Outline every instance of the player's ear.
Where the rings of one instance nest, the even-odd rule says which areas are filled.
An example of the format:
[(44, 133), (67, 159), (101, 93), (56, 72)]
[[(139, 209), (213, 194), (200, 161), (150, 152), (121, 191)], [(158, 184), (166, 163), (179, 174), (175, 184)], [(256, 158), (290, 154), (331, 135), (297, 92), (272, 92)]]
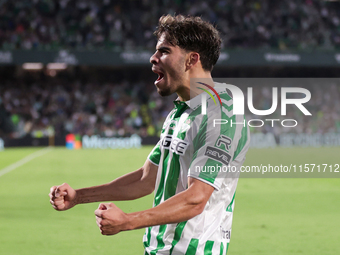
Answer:
[(189, 70), (190, 69), (198, 63), (200, 59), (200, 55), (196, 52), (190, 52), (188, 55), (186, 63), (186, 70)]

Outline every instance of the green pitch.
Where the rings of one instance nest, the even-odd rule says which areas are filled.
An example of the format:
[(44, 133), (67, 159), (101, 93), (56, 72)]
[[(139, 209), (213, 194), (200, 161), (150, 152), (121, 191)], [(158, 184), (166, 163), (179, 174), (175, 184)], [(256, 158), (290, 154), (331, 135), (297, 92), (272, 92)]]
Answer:
[[(131, 231), (108, 237), (101, 235), (95, 222), (94, 211), (100, 203), (80, 205), (68, 211), (62, 212), (54, 211), (49, 203), (48, 193), (51, 186), (68, 182), (72, 187), (77, 188), (105, 183), (123, 174), (138, 168), (143, 164), (152, 147), (145, 147), (141, 149), (121, 150), (88, 150), (70, 151), (63, 148), (55, 148), (1, 176), (0, 177), (0, 254), (9, 255), (32, 255), (73, 254), (77, 255), (96, 254), (143, 254), (142, 238), (144, 230)], [(340, 254), (338, 242), (340, 238), (340, 204), (339, 200), (340, 190), (340, 179), (250, 179), (240, 178), (237, 191), (232, 236), (228, 255), (239, 254), (279, 255), (288, 254)], [(250, 149), (245, 165), (272, 164), (339, 164), (340, 148), (300, 148), (288, 149)], [(8, 166), (41, 149), (8, 149), (0, 152), (0, 172)], [(153, 195), (135, 201), (115, 202), (123, 211), (129, 212), (151, 208)]]

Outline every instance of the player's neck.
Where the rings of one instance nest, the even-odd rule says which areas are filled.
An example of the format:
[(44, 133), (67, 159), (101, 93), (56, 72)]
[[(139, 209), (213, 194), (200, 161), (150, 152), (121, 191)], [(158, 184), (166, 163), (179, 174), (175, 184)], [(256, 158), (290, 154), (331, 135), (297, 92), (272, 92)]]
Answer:
[(214, 83), (210, 72), (206, 72), (203, 71), (199, 72), (192, 72), (188, 77), (186, 80), (184, 85), (176, 92), (178, 96), (180, 101), (188, 101), (203, 92), (203, 90), (199, 88), (202, 87), (202, 83), (206, 84), (212, 87), (214, 87)]

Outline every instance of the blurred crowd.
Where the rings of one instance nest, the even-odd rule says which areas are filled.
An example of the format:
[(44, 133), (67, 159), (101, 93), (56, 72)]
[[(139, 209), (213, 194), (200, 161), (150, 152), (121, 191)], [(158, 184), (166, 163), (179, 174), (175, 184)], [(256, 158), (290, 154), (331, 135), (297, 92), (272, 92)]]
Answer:
[[(153, 84), (152, 76), (147, 79), (138, 78), (133, 80), (126, 78), (115, 81), (115, 79), (104, 81), (94, 76), (91, 72), (87, 74), (83, 72), (71, 77), (59, 75), (52, 77), (41, 75), (35, 78), (18, 75), (14, 78), (3, 80), (0, 89), (0, 114), (7, 116), (8, 123), (2, 127), (2, 132), (7, 132), (12, 138), (20, 138), (28, 135), (34, 137), (61, 136), (71, 133), (83, 135), (98, 135), (106, 137), (115, 137), (128, 136), (136, 133), (143, 137), (150, 136), (159, 136), (165, 118), (173, 107), (172, 101), (176, 99), (176, 95), (163, 98), (159, 96)], [(269, 116), (262, 116), (254, 115), (245, 107), (247, 120), (256, 119), (262, 119), (265, 124), (259, 128), (251, 128), (251, 132), (271, 132), (277, 135), (287, 132), (312, 134), (317, 133), (340, 132), (340, 80), (329, 79), (317, 80), (310, 79), (307, 86), (298, 82), (297, 85), (308, 89), (311, 93), (311, 100), (304, 105), (313, 116), (306, 116), (294, 105), (287, 105), (287, 115), (282, 117), (280, 103), (280, 88), (278, 92), (278, 106), (275, 112)], [(271, 108), (272, 102), (272, 86), (265, 84), (253, 86), (253, 104), (256, 109), (263, 110)], [(295, 119), (299, 124), (293, 128), (284, 127), (281, 123), (282, 119)], [(273, 124), (264, 119), (280, 119)], [(245, 96), (248, 84), (244, 84), (242, 88)], [(288, 98), (302, 95), (296, 94), (289, 94)], [(251, 125), (260, 126), (260, 122), (252, 122)], [(118, 76), (119, 70), (113, 72), (113, 77)], [(286, 122), (285, 125), (295, 125), (291, 122)], [(99, 73), (99, 77), (108, 75)], [(133, 71), (137, 77), (138, 71)]]
[(284, 0), (280, 1), (260, 0), (213, 0), (209, 1), (179, 0), (143, 0), (139, 1), (135, 0), (22, 0), (18, 1), (6, 0), (0, 0), (0, 48), (4, 50), (13, 49), (80, 49), (108, 49), (113, 50), (154, 49), (155, 40), (152, 34), (158, 22), (159, 17), (164, 14), (183, 14), (198, 15), (215, 24), (221, 32), (224, 41), (223, 48), (266, 48), (293, 49), (311, 49), (315, 48), (332, 49), (340, 47), (340, 3), (334, 1), (312, 0)]
[(36, 138), (69, 134), (92, 135), (96, 134), (106, 137), (115, 137), (128, 136), (136, 133), (143, 137), (157, 135), (169, 110), (172, 106), (173, 97), (165, 100), (158, 95), (153, 86), (149, 87), (142, 81), (133, 83), (126, 80), (118, 82), (101, 82), (93, 79), (86, 82), (75, 79), (70, 81), (69, 78), (55, 77), (45, 77), (44, 79), (30, 80), (19, 78), (2, 83), (0, 87), (0, 107), (9, 115), (10, 123), (2, 129), (14, 138), (19, 138), (29, 135)]

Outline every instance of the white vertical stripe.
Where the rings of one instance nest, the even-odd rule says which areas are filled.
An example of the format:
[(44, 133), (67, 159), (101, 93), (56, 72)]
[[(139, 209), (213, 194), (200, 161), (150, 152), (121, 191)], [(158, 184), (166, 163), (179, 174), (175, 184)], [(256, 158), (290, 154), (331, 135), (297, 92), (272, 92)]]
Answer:
[(161, 226), (157, 225), (159, 226), (155, 226), (151, 227), (151, 234), (150, 239), (151, 237), (150, 244), (149, 248), (150, 250), (148, 251), (154, 250), (152, 249), (157, 248), (158, 243), (157, 239), (156, 239), (159, 232), (159, 227)]
[(207, 99), (206, 101), (207, 95), (204, 91), (204, 93), (202, 93), (201, 98), (203, 99), (201, 99), (202, 101), (200, 102), (203, 102), (201, 107), (201, 111), (202, 115), (206, 115), (207, 113), (207, 109), (206, 105)]
[(212, 251), (212, 255), (219, 255), (220, 253), (220, 247), (221, 243), (216, 241), (215, 240), (213, 246)]

